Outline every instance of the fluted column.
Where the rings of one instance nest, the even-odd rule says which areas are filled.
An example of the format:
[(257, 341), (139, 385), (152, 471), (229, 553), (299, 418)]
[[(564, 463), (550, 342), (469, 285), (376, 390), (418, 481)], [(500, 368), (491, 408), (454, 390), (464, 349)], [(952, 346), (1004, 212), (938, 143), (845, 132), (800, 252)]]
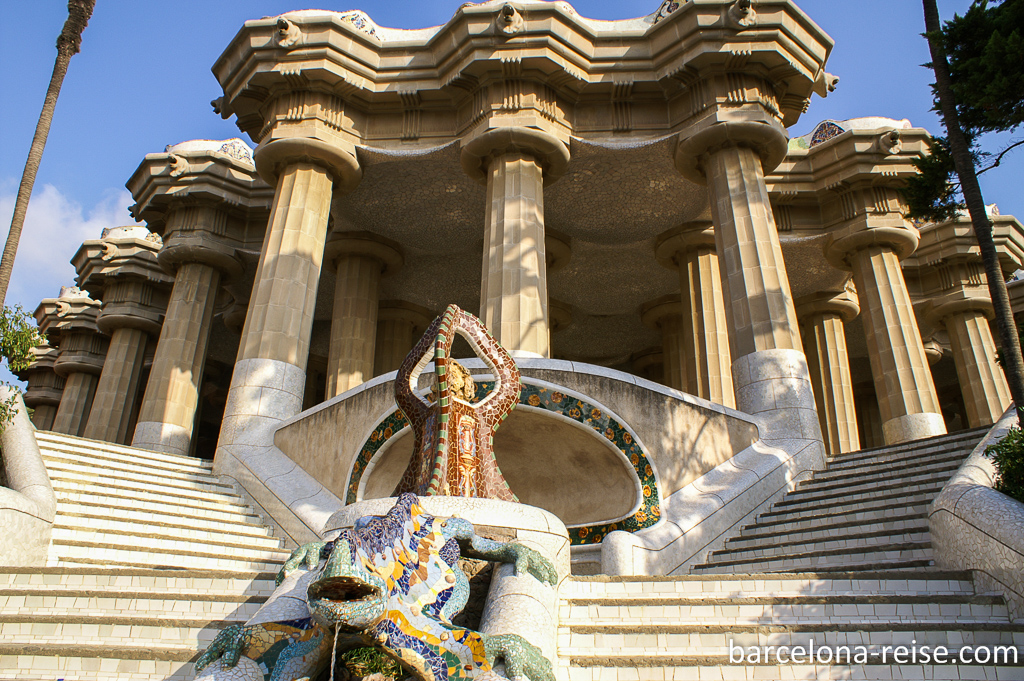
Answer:
[(953, 300), (935, 306), (931, 314), (945, 326), (949, 339), (967, 414), (969, 426), (973, 428), (992, 424), (1001, 416), (1012, 400), (1002, 369), (995, 363), (996, 349), (988, 320), (993, 313), (990, 300), (978, 297)]
[(64, 380), (64, 388), (52, 425), (53, 431), (78, 436), (82, 435), (91, 410), (99, 376), (105, 360), (107, 339), (101, 335), (96, 322), (101, 303), (90, 298), (86, 292), (74, 287), (63, 287), (59, 298), (43, 300), (34, 313), (41, 332), (46, 335), (49, 341), (57, 344), (59, 354), (54, 364), (54, 372)]
[(821, 441), (821, 434), (805, 356), (802, 348), (794, 305), (764, 178), (765, 167), (774, 168), (786, 154), (786, 135), (776, 123), (718, 122), (680, 141), (676, 151), (676, 167), (689, 179), (708, 183), (716, 247), (726, 298), (726, 318), (728, 322), (733, 380), (737, 406), (741, 411), (763, 415), (765, 426), (761, 435), (767, 439), (795, 437)]
[(434, 317), (428, 310), (403, 301), (382, 301), (378, 308), (374, 363), (374, 375), (381, 375), (398, 369), (405, 358), (412, 350), (420, 334), (424, 331)]
[(326, 247), (326, 259), (335, 263), (336, 280), (326, 383), (326, 397), (329, 399), (361, 384), (374, 376), (374, 361), (381, 276), (385, 273), (392, 273), (401, 267), (402, 257), (397, 246), (378, 236), (362, 232), (343, 232), (333, 234)]
[(681, 315), (682, 305), (675, 296), (667, 296), (645, 304), (641, 312), (641, 319), (644, 324), (652, 328), (660, 329), (662, 337), (662, 349), (663, 383), (672, 389), (684, 390), (687, 383), (682, 351), (683, 319)]
[(946, 430), (916, 317), (900, 264), (900, 259), (910, 254), (917, 246), (918, 234), (911, 226), (901, 228), (885, 227), (852, 230), (837, 237), (830, 245), (827, 253), (834, 264), (844, 264), (852, 271), (859, 298), (885, 442), (889, 444), (944, 434)]
[(256, 166), (263, 178), (276, 181), (276, 189), (224, 411), (214, 469), (242, 480), (273, 475), (259, 458), (275, 427), (301, 410), (315, 304), (323, 259), (333, 189), (348, 191), (359, 181), (360, 171), (353, 153), (312, 140), (286, 137), (263, 144), (256, 151)]
[(822, 431), (828, 454), (834, 455), (859, 449), (860, 445), (853, 391), (853, 384), (846, 345), (845, 324), (856, 316), (859, 311), (856, 293), (848, 287), (842, 292), (816, 294), (797, 303), (797, 312), (804, 325), (803, 341)]
[(711, 223), (690, 223), (665, 233), (659, 239), (657, 254), (660, 264), (679, 270), (682, 320), (681, 330), (683, 374), (686, 378), (685, 392), (731, 407), (735, 407), (723, 288)]
[(544, 222), (543, 186), (555, 181), (564, 171), (569, 159), (568, 148), (551, 134), (534, 129), (516, 127), (491, 130), (470, 141), (462, 150), (462, 165), (469, 175), (486, 183), (488, 210), (485, 221), (484, 254), (481, 288), (480, 317), (498, 341), (515, 356), (550, 357)]
[(218, 288), (221, 278), (219, 270), (203, 262), (187, 262), (178, 268), (156, 349), (153, 363), (132, 441), (133, 446), (186, 455), (189, 451)]

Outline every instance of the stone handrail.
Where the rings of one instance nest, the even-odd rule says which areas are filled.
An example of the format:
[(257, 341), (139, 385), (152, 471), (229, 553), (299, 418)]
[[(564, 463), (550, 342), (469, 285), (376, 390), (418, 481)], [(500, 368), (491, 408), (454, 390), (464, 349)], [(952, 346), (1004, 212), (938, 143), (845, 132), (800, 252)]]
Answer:
[(929, 525), (937, 563), (944, 568), (973, 571), (976, 584), (985, 589), (1002, 592), (1011, 615), (1016, 620), (1024, 619), (1024, 504), (993, 489), (995, 470), (992, 460), (985, 456), (986, 447), (999, 441), (1016, 422), (1016, 410), (1011, 406), (987, 434), (944, 487), (929, 509)]
[[(35, 436), (35, 428), (29, 418), (25, 404), (20, 394), (15, 393), (15, 417), (0, 435), (2, 459), (7, 487), (0, 487), (0, 565), (13, 566), (26, 566), (45, 565), (56, 508), (56, 499)], [(0, 400), (6, 400), (14, 392), (11, 388), (0, 387)]]

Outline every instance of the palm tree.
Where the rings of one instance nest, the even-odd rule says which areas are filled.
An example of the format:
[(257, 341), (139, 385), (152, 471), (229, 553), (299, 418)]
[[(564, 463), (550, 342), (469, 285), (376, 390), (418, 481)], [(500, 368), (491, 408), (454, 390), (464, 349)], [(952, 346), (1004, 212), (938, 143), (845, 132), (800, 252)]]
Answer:
[(1019, 421), (1024, 425), (1024, 363), (1021, 353), (1020, 341), (1015, 327), (1004, 278), (993, 239), (991, 222), (988, 218), (969, 143), (960, 122), (947, 59), (942, 43), (941, 25), (936, 0), (923, 0), (926, 32), (935, 76), (935, 93), (961, 189), (971, 220), (981, 255), (1001, 341), (1004, 372), (1017, 412)]
[(14, 262), (32, 190), (41, 160), (59, 94), (71, 57), (79, 52), (82, 34), (93, 12), (95, 0), (68, 0), (68, 17), (56, 42), (57, 54), (53, 70), (22, 177), (17, 197), (9, 233), (0, 262), (0, 303), (5, 302)]

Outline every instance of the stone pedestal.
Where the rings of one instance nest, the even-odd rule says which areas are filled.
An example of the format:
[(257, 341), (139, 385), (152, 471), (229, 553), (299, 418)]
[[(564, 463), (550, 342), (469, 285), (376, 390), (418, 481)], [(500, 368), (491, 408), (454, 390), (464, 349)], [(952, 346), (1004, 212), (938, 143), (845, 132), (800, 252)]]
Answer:
[(680, 141), (676, 151), (676, 166), (687, 178), (708, 183), (716, 247), (724, 287), (736, 405), (741, 411), (763, 416), (762, 438), (800, 438), (821, 441), (814, 396), (801, 344), (794, 305), (764, 178), (765, 168), (773, 169), (785, 155), (787, 137), (775, 123), (719, 122)]
[(398, 369), (405, 358), (412, 350), (419, 337), (436, 315), (421, 307), (402, 301), (382, 301), (378, 308), (374, 363), (374, 375), (381, 375)]
[(993, 313), (990, 300), (978, 297), (954, 300), (938, 304), (930, 314), (943, 323), (947, 331), (967, 413), (968, 425), (973, 428), (990, 425), (999, 419), (1012, 401), (1002, 368), (995, 362), (996, 350), (988, 320)]
[(374, 375), (374, 360), (376, 341), (380, 279), (383, 274), (392, 273), (401, 267), (403, 260), (397, 246), (369, 233), (357, 232), (343, 232), (333, 234), (326, 247), (325, 260), (333, 262), (336, 272), (336, 280), (327, 373), (326, 396), (328, 400), (368, 380)]
[(683, 389), (689, 393), (729, 407), (735, 407), (724, 295), (713, 233), (710, 223), (690, 223), (669, 231), (659, 238), (657, 256), (660, 264), (679, 271), (682, 320), (681, 332), (683, 371), (686, 381)]
[(797, 311), (804, 325), (803, 343), (827, 452), (831, 455), (858, 450), (860, 445), (853, 391), (853, 387), (845, 336), (845, 324), (858, 314), (859, 308), (855, 292), (848, 288), (840, 293), (822, 293), (798, 302)]
[(917, 247), (917, 232), (908, 226), (902, 229), (891, 228), (861, 229), (839, 236), (829, 245), (828, 254), (833, 263), (844, 264), (852, 271), (859, 297), (885, 442), (891, 444), (942, 434), (946, 431), (920, 332), (899, 261)]
[[(570, 548), (567, 531), (563, 523), (554, 515), (541, 509), (523, 504), (478, 498), (430, 496), (419, 498), (423, 509), (436, 517), (461, 517), (475, 524), (478, 534), (517, 542), (534, 549), (552, 561), (558, 574), (558, 584), (554, 587), (538, 581), (528, 574), (513, 576), (513, 566), (505, 563), (495, 570), (479, 630), (490, 635), (511, 633), (519, 635), (540, 649), (553, 665), (557, 666), (558, 588), (569, 574)], [(333, 515), (324, 527), (323, 538), (327, 540), (336, 534), (336, 530), (353, 526), (358, 518), (368, 515), (383, 515), (395, 504), (395, 498), (365, 500), (348, 506)]]
[(681, 391), (686, 390), (687, 378), (684, 374), (684, 364), (682, 350), (683, 320), (681, 314), (682, 308), (679, 299), (673, 295), (647, 303), (641, 311), (641, 318), (644, 324), (650, 327), (660, 329), (662, 336), (662, 350), (661, 354), (663, 383), (669, 387)]
[(462, 164), (467, 174), (486, 183), (488, 210), (485, 221), (484, 258), (481, 288), (480, 317), (499, 342), (515, 356), (532, 357), (549, 357), (550, 353), (544, 223), (543, 187), (559, 178), (568, 164), (569, 156), (566, 146), (551, 134), (534, 129), (516, 127), (491, 130), (471, 140), (462, 150)]

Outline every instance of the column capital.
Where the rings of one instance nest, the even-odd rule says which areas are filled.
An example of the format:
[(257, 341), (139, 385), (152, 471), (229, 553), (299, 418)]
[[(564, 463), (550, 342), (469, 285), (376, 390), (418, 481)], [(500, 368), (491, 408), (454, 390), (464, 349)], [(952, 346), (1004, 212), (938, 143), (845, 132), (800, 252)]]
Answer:
[(831, 234), (825, 248), (825, 256), (829, 263), (838, 269), (849, 271), (852, 269), (850, 259), (856, 252), (875, 246), (887, 247), (895, 253), (898, 259), (902, 260), (914, 252), (919, 242), (920, 236), (918, 230), (908, 223), (900, 227), (889, 226), (853, 225), (836, 231)]
[(325, 141), (310, 137), (276, 137), (272, 135), (260, 143), (254, 153), (254, 160), (257, 171), (262, 179), (270, 185), (276, 185), (280, 172), (288, 165), (300, 163), (309, 163), (322, 167), (331, 175), (334, 189), (342, 193), (349, 193), (360, 183), (362, 176), (362, 170), (356, 157), (354, 144), (341, 140)]
[(503, 127), (489, 130), (467, 141), (463, 141), (461, 161), (464, 172), (476, 181), (486, 184), (488, 168), (492, 159), (510, 153), (518, 153), (533, 157), (542, 167), (545, 186), (550, 185), (562, 176), (567, 169), (570, 158), (568, 147), (554, 135), (538, 129), (522, 127)]
[(672, 318), (681, 319), (682, 311), (682, 304), (679, 294), (669, 294), (648, 302), (641, 307), (641, 320), (644, 325), (653, 328), (660, 328), (666, 319)]
[(380, 302), (378, 308), (377, 321), (394, 321), (407, 322), (417, 329), (424, 330), (438, 315), (426, 308), (403, 300), (385, 300)]
[(859, 300), (852, 282), (848, 282), (844, 289), (840, 292), (830, 291), (824, 291), (805, 296), (795, 301), (795, 306), (798, 317), (803, 318), (832, 315), (840, 317), (847, 323), (853, 320), (860, 312)]
[(59, 342), (60, 338), (67, 334), (79, 332), (90, 333), (100, 333), (96, 322), (101, 305), (100, 301), (92, 299), (87, 292), (77, 287), (61, 287), (60, 295), (56, 298), (43, 299), (35, 310), (34, 315), (40, 330), (51, 342)]
[(551, 332), (556, 332), (569, 326), (572, 322), (572, 310), (570, 305), (558, 300), (549, 297), (548, 302), (549, 326)]
[(679, 256), (689, 251), (703, 248), (715, 250), (715, 237), (712, 221), (706, 221), (695, 221), (684, 223), (661, 234), (657, 239), (655, 255), (660, 265), (668, 269), (679, 269)]
[(57, 377), (55, 373), (55, 364), (59, 356), (59, 351), (45, 342), (33, 348), (28, 352), (33, 361), (28, 367), (16, 373), (19, 379), (26, 381), (28, 385), (24, 397), (26, 404), (33, 408), (43, 405), (59, 406), (63, 389), (63, 380)]
[(545, 246), (545, 259), (548, 273), (559, 270), (567, 266), (571, 258), (571, 237), (546, 227), (544, 236)]
[(771, 172), (784, 160), (788, 147), (788, 135), (779, 120), (767, 119), (759, 121), (729, 121), (715, 122), (705, 127), (698, 126), (693, 130), (680, 133), (674, 156), (676, 169), (687, 179), (698, 184), (707, 184), (704, 157), (719, 150), (732, 147), (741, 147), (753, 149), (760, 159), (765, 173)]
[(980, 313), (990, 320), (994, 318), (994, 307), (986, 289), (985, 290), (963, 288), (929, 300), (924, 306), (923, 311), (924, 320), (929, 324), (938, 328), (944, 327), (946, 318), (965, 313), (976, 312)]
[(365, 231), (335, 231), (328, 237), (324, 252), (324, 261), (335, 267), (338, 259), (343, 256), (360, 256), (377, 260), (381, 265), (381, 274), (392, 274), (398, 271), (404, 264), (404, 258), (400, 247), (397, 243), (379, 235)]

